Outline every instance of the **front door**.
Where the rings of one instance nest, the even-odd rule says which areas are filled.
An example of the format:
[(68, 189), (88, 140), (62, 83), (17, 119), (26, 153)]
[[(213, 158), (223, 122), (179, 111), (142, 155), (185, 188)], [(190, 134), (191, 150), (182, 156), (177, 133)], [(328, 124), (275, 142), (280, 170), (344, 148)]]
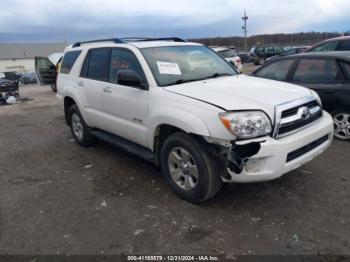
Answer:
[(118, 70), (134, 70), (140, 77), (144, 85), (147, 85), (147, 80), (140, 64), (136, 56), (131, 50), (123, 48), (116, 48), (111, 50), (111, 55), (109, 69), (109, 83), (105, 83), (102, 94), (102, 100), (105, 117), (105, 126), (106, 130), (136, 143), (146, 146), (146, 133), (147, 129), (145, 123), (145, 117), (147, 112), (148, 90), (118, 84), (117, 77)]
[(48, 58), (44, 57), (35, 57), (35, 70), (39, 81), (43, 84), (55, 84), (56, 82), (57, 73), (57, 69), (55, 65), (51, 62), (50, 62)]

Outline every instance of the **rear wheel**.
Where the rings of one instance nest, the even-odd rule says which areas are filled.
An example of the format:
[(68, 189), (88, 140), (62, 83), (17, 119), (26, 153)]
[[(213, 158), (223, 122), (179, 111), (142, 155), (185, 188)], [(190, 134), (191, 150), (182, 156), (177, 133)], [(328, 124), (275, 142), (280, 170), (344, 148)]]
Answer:
[(332, 114), (334, 125), (334, 135), (337, 139), (342, 140), (350, 140), (350, 110), (345, 108), (340, 108), (335, 110)]
[(222, 183), (217, 165), (213, 156), (205, 150), (200, 143), (190, 136), (184, 133), (174, 133), (165, 141), (161, 151), (161, 162), (164, 175), (166, 180), (174, 192), (184, 199), (190, 202), (199, 203), (204, 201), (212, 197), (220, 190)]
[(54, 84), (51, 84), (51, 88), (53, 92), (57, 92), (57, 89), (56, 84), (52, 83)]
[(70, 126), (72, 134), (76, 142), (80, 145), (85, 147), (93, 145), (96, 142), (96, 138), (93, 136), (91, 134), (88, 127), (84, 121), (82, 116), (77, 106), (78, 105), (73, 105), (70, 107), (69, 114)]

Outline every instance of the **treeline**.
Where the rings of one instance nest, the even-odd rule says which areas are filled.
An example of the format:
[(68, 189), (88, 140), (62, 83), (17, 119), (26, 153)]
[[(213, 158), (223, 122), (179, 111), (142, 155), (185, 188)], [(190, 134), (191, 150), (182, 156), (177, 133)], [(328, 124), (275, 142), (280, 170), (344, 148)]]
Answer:
[[(308, 45), (312, 45), (323, 40), (327, 39), (341, 36), (343, 34), (331, 32), (308, 32), (304, 33), (299, 33), (285, 34), (281, 33), (277, 34), (272, 34), (254, 35), (247, 37), (247, 47), (248, 51), (252, 46), (258, 46), (274, 44), (274, 45), (289, 46)], [(244, 37), (232, 36), (234, 37), (219, 37), (209, 38), (193, 39), (189, 39), (190, 41), (197, 42), (207, 45), (212, 46), (236, 46), (239, 50), (244, 50), (245, 42)], [(350, 35), (350, 32), (344, 34)]]

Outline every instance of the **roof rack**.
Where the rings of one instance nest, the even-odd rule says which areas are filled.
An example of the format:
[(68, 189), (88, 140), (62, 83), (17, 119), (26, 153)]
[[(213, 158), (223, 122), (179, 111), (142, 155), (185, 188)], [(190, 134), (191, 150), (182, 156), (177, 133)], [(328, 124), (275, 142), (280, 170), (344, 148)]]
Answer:
[(186, 40), (176, 37), (172, 37), (158, 38), (154, 38), (136, 37), (127, 37), (125, 38), (121, 38), (121, 40), (128, 42), (133, 42), (150, 41), (164, 41), (181, 42), (187, 42)]
[(163, 41), (182, 42), (188, 42), (185, 40), (177, 37), (159, 38), (155, 38), (135, 37), (127, 37), (125, 38), (118, 38), (102, 39), (85, 41), (77, 42), (72, 45), (72, 48), (81, 46), (81, 44), (91, 43), (102, 42), (108, 42), (121, 43), (132, 42), (151, 41)]
[(111, 42), (111, 41), (115, 43), (125, 43), (122, 39), (116, 38), (112, 38), (108, 39), (102, 39), (86, 41), (77, 42), (72, 45), (73, 49), (74, 47), (78, 47), (82, 45), (81, 44), (91, 43), (100, 42)]

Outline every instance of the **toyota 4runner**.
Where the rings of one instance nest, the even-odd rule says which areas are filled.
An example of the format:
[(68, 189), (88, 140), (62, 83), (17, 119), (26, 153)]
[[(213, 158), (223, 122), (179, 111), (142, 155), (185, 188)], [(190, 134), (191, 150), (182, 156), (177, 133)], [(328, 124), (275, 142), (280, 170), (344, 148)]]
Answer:
[(330, 115), (323, 111), (319, 97), (314, 91), (295, 85), (252, 77), (238, 74), (232, 65), (208, 47), (195, 43), (190, 43), (178, 38), (150, 39), (110, 39), (76, 43), (66, 48), (57, 82), (57, 95), (64, 108), (65, 118), (77, 143), (82, 146), (90, 146), (99, 138), (161, 166), (166, 180), (173, 190), (185, 200), (193, 202), (202, 202), (214, 196), (219, 190), (223, 182), (237, 182), (242, 183), (272, 180), (306, 163), (324, 151), (331, 143), (333, 135), (333, 124)]

